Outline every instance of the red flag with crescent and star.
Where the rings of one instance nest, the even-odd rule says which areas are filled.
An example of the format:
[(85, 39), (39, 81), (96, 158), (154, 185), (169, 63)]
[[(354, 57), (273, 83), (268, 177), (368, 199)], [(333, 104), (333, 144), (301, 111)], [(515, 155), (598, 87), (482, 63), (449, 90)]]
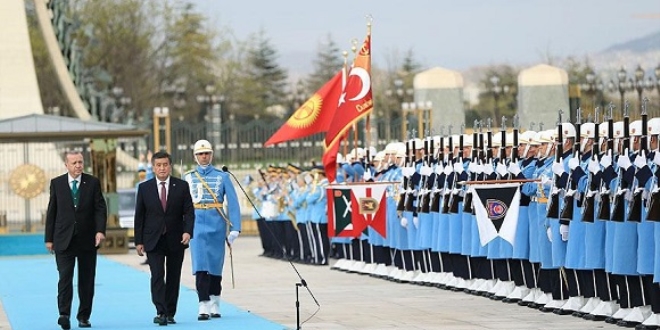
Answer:
[(327, 131), (333, 118), (342, 90), (342, 75), (344, 71), (342, 68), (334, 77), (327, 82), (311, 97), (293, 113), (289, 119), (264, 143), (264, 147), (275, 144), (287, 141), (303, 138), (313, 134)]
[(325, 137), (325, 151), (322, 160), (329, 182), (333, 182), (336, 175), (336, 156), (341, 140), (345, 137), (347, 132), (353, 124), (370, 114), (373, 109), (373, 105), (371, 75), (371, 35), (369, 31), (355, 59), (352, 67), (348, 75), (346, 86), (339, 99), (338, 106)]

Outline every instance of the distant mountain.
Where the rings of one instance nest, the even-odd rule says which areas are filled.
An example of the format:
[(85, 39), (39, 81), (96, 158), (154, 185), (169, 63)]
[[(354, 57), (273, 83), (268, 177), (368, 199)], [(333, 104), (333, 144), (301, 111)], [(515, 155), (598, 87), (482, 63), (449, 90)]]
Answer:
[(660, 50), (660, 31), (651, 34), (640, 38), (614, 45), (604, 50), (603, 53), (612, 52), (628, 51), (636, 53), (642, 53), (656, 50)]

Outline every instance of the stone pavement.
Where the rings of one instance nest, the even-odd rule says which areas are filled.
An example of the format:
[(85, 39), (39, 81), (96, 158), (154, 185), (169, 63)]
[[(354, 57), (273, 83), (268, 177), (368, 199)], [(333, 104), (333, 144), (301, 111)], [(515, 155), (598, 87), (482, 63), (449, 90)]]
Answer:
[[(352, 274), (332, 270), (327, 266), (315, 266), (294, 264), (321, 306), (317, 314), (300, 328), (307, 330), (374, 329), (454, 329), (458, 330), (477, 329), (543, 329), (554, 330), (577, 329), (622, 329), (616, 326), (600, 322), (587, 321), (570, 316), (560, 316), (467, 294), (410, 284), (400, 284), (364, 275)], [(296, 271), (286, 262), (257, 256), (261, 253), (259, 238), (245, 236), (236, 240), (233, 259), (235, 288), (233, 289), (228, 255), (223, 283), (223, 300), (245, 310), (286, 326), (290, 329), (296, 329), (296, 283), (300, 282)], [(317, 306), (305, 288), (299, 290), (301, 320), (305, 320), (316, 311)], [(147, 266), (139, 265), (143, 258), (138, 257), (132, 249), (128, 255), (108, 255), (109, 258), (147, 272)], [(189, 254), (184, 262), (183, 286), (194, 289), (194, 278), (191, 273)], [(0, 307), (0, 329), (10, 329), (6, 316)], [(146, 299), (144, 304), (152, 304)]]

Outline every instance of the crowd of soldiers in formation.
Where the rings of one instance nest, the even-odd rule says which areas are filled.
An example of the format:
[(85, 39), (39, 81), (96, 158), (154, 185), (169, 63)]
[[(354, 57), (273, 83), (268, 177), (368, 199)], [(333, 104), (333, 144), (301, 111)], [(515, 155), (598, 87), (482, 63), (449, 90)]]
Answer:
[[(354, 149), (344, 157), (338, 155), (337, 183), (369, 181), (391, 182), (387, 190), (387, 234), (385, 238), (371, 228), (359, 238), (328, 238), (325, 187), (329, 184), (321, 169), (302, 171), (296, 167), (270, 168), (253, 192), (261, 202), (261, 217), (255, 212), (266, 256), (325, 266), (329, 257), (338, 259), (333, 269), (370, 275), (398, 282), (426, 285), (483, 296), (548, 312), (643, 329), (658, 329), (660, 325), (660, 214), (658, 135), (660, 131), (660, 117), (630, 122), (628, 116), (616, 123), (611, 114), (601, 123), (559, 122), (556, 128), (539, 132), (518, 130), (493, 132), (477, 123), (473, 134), (435, 136), (388, 144), (383, 151)], [(519, 180), (521, 196), (514, 245), (498, 237), (481, 246), (471, 195), (465, 182)], [(270, 238), (272, 231), (283, 245)]]

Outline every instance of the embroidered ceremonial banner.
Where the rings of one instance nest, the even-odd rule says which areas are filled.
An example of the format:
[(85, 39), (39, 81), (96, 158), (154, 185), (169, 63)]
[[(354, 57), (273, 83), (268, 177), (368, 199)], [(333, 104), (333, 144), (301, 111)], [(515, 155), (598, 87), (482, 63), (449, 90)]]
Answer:
[(515, 183), (499, 184), (496, 183), (492, 184), (486, 184), (472, 185), (469, 189), (473, 194), (473, 207), (475, 212), (479, 233), (481, 246), (484, 246), (496, 237), (499, 236), (513, 245), (515, 240), (515, 235), (518, 219), (520, 204), (520, 183)]
[(386, 226), (386, 216), (387, 208), (386, 189), (388, 184), (376, 183), (371, 184), (337, 185), (327, 188), (328, 212), (328, 237), (359, 237), (370, 226), (383, 237), (387, 237)]

